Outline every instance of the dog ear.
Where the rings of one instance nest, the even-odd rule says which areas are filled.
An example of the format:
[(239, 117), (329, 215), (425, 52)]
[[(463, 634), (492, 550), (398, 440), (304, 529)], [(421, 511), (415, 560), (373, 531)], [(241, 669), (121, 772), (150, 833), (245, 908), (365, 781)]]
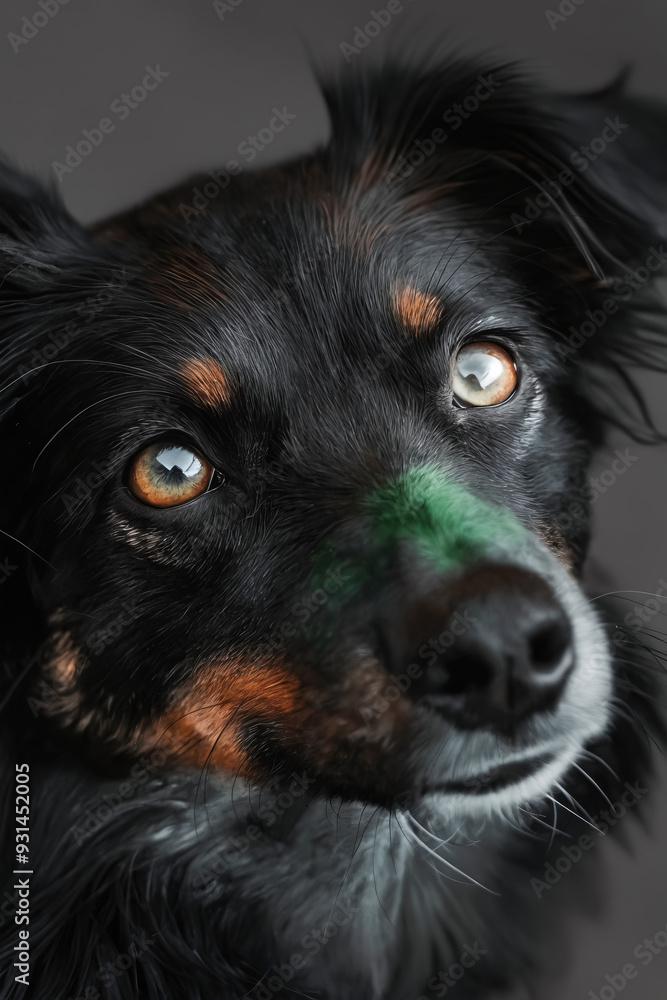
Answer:
[(665, 441), (665, 434), (655, 427), (632, 372), (639, 369), (667, 372), (667, 321), (664, 285), (667, 269), (667, 107), (656, 102), (625, 95), (623, 78), (598, 94), (554, 100), (553, 108), (567, 135), (566, 152), (580, 190), (579, 198), (591, 237), (605, 252), (600, 279), (572, 285), (583, 296), (566, 328), (559, 330), (559, 352), (570, 369), (581, 396), (604, 421), (618, 426), (641, 442), (650, 443)]
[(40, 394), (41, 380), (36, 373), (52, 371), (48, 366), (59, 355), (56, 331), (61, 330), (78, 294), (83, 262), (91, 260), (91, 241), (85, 230), (75, 222), (58, 199), (36, 181), (2, 163), (0, 173), (0, 437), (3, 443), (4, 482), (0, 503), (0, 619), (3, 623), (0, 638), (0, 675), (21, 663), (27, 649), (32, 652), (41, 628), (34, 606), (32, 578), (47, 561), (31, 549), (25, 534), (24, 518), (31, 492), (30, 470), (34, 454), (34, 425), (49, 429), (50, 413)]
[(23, 381), (29, 359), (42, 343), (50, 344), (49, 336), (59, 316), (65, 316), (80, 292), (79, 279), (83, 270), (89, 271), (95, 255), (95, 245), (87, 231), (74, 220), (57, 197), (34, 179), (4, 164), (0, 164), (0, 306), (2, 317), (0, 329), (0, 423), (30, 380)]
[(659, 240), (667, 239), (667, 106), (650, 99), (629, 96), (624, 92), (628, 74), (623, 74), (618, 80), (600, 92), (579, 97), (563, 97), (552, 99), (552, 112), (565, 123), (569, 157), (575, 171), (606, 199), (629, 218), (635, 219)]
[(378, 188), (413, 212), (453, 211), (464, 223), (461, 238), (500, 243), (507, 249), (508, 269), (520, 275), (557, 340), (561, 357), (591, 414), (624, 426), (638, 437), (653, 441), (657, 436), (627, 370), (629, 364), (667, 371), (667, 339), (664, 334), (664, 309), (654, 293), (654, 278), (667, 270), (662, 242), (667, 236), (667, 112), (663, 107), (623, 97), (623, 80), (599, 94), (565, 99), (538, 89), (509, 64), (488, 71), (479, 63), (450, 59), (418, 68), (387, 64), (366, 75), (323, 85), (332, 124), (332, 140), (324, 155), (334, 173), (349, 174), (349, 190), (356, 198)]
[(30, 177), (0, 163), (0, 307), (2, 318), (0, 329), (0, 421), (32, 387), (40, 382), (39, 372), (47, 373), (50, 365), (65, 359), (74, 336), (71, 329), (82, 328), (81, 315), (89, 316), (85, 299), (116, 285), (125, 268), (124, 243), (118, 242), (112, 245), (81, 225), (72, 217), (56, 194)]
[(36, 289), (56, 278), (61, 269), (63, 260), (88, 243), (84, 229), (78, 225), (55, 195), (35, 180), (3, 163), (0, 167), (0, 273), (2, 277), (3, 295), (7, 296), (10, 289)]

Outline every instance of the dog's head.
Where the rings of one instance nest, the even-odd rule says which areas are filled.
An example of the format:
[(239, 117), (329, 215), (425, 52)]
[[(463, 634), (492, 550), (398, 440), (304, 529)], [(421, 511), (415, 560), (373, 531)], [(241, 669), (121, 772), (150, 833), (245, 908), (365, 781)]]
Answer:
[(562, 105), (580, 123), (568, 133), (553, 102), (535, 96), (506, 69), (492, 74), (456, 67), (419, 73), (394, 68), (327, 92), (334, 134), (326, 150), (278, 170), (193, 182), (91, 232), (80, 228), (49, 194), (7, 170), (2, 184), (4, 528), (7, 552), (5, 656), (13, 671), (27, 670), (38, 722), (86, 743), (99, 760), (166, 743), (174, 761), (256, 778), (304, 768), (327, 792), (383, 804), (432, 796), (445, 811), (478, 813), (546, 794), (610, 720), (614, 678), (607, 641), (577, 582), (588, 533), (586, 468), (605, 410), (594, 386), (607, 384), (609, 415), (623, 405), (610, 377), (616, 363), (646, 350), (635, 330), (650, 278), (664, 266), (659, 226), (652, 220), (650, 167), (611, 99)]

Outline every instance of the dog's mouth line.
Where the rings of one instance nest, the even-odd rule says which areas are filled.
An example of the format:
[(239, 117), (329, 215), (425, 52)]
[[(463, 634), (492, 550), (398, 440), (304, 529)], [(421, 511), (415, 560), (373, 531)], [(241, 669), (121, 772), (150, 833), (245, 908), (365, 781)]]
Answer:
[(491, 769), (461, 780), (455, 780), (442, 782), (428, 788), (427, 792), (453, 793), (477, 796), (500, 790), (520, 782), (531, 776), (555, 760), (555, 754), (542, 755), (498, 765)]

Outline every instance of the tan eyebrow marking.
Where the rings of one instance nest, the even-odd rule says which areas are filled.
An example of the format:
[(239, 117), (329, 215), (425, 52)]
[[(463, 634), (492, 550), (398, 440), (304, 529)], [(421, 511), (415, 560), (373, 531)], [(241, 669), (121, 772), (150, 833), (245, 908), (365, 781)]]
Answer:
[(405, 328), (417, 337), (432, 330), (439, 322), (442, 312), (442, 303), (436, 295), (424, 293), (410, 286), (406, 286), (393, 291), (393, 306), (396, 317)]
[(231, 398), (229, 381), (218, 362), (210, 358), (196, 358), (187, 360), (181, 365), (180, 373), (189, 394), (197, 402), (202, 405), (212, 407), (222, 407), (228, 404)]

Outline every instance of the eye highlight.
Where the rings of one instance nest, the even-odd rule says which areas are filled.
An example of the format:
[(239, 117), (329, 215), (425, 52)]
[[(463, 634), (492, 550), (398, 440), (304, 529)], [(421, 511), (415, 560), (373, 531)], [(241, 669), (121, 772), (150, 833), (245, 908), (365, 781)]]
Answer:
[(456, 356), (452, 372), (452, 387), (455, 399), (460, 405), (468, 407), (496, 405), (507, 401), (516, 389), (518, 377), (516, 364), (508, 352), (501, 346), (493, 342), (482, 341), (465, 345)]
[(173, 507), (193, 499), (207, 490), (214, 474), (213, 466), (192, 449), (177, 443), (162, 441), (146, 447), (133, 458), (128, 466), (127, 483), (132, 493), (143, 502), (154, 507)]

